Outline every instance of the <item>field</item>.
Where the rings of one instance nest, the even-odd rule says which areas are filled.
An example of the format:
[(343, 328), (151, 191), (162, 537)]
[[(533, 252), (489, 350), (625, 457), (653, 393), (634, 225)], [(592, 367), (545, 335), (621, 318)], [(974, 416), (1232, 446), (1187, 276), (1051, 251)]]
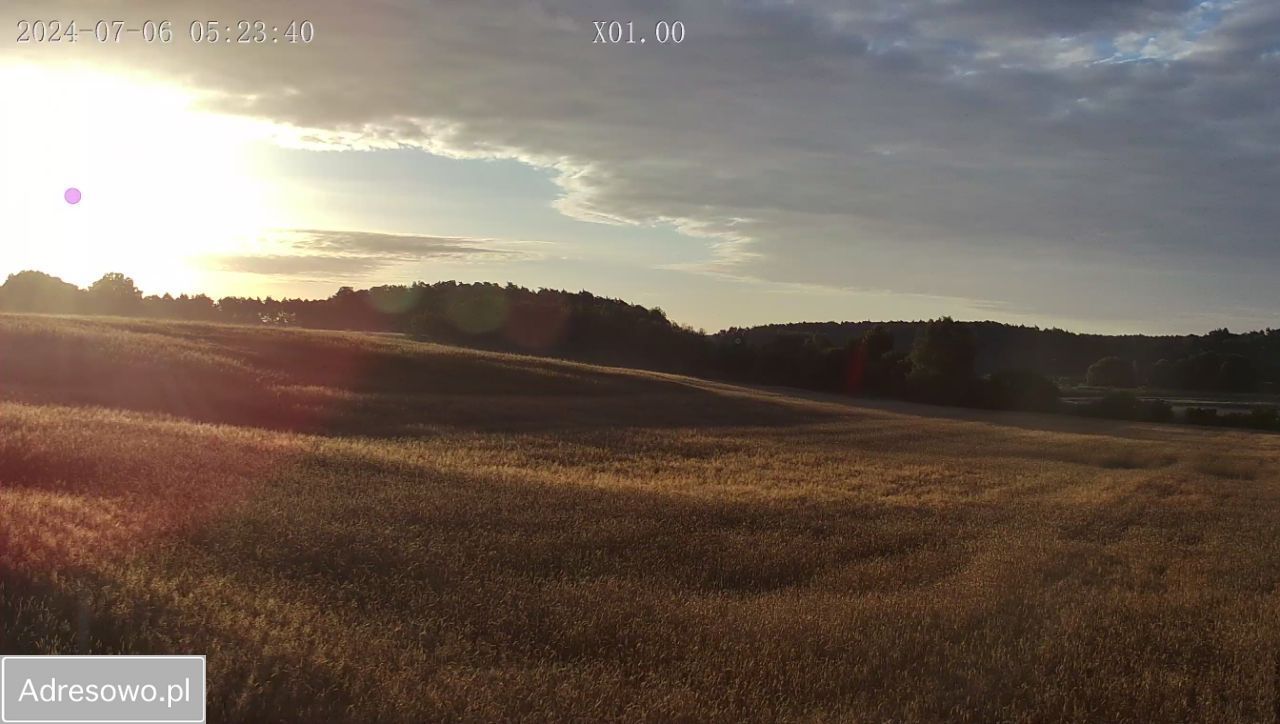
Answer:
[(388, 337), (119, 320), (0, 316), (0, 651), (7, 653), (201, 653), (209, 655), (210, 721), (648, 720), (963, 721), (1279, 721), (1280, 706), (1280, 436), (870, 403), (427, 345)]

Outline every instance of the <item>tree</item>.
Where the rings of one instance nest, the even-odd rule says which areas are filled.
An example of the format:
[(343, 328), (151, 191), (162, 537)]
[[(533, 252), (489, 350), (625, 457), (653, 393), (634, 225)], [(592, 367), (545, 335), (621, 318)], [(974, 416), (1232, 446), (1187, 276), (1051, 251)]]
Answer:
[(1177, 370), (1174, 364), (1167, 359), (1162, 358), (1153, 365), (1148, 376), (1148, 384), (1154, 387), (1165, 389), (1170, 389), (1177, 388), (1179, 385)]
[(120, 273), (113, 272), (106, 274), (87, 289), (91, 313), (119, 315), (126, 316), (136, 314), (141, 310), (143, 295), (132, 279)]
[(1204, 390), (1215, 389), (1219, 383), (1219, 375), (1223, 362), (1223, 357), (1215, 352), (1201, 352), (1179, 360), (1176, 364), (1181, 387), (1185, 389)]
[(839, 390), (854, 394), (863, 392), (882, 393), (887, 392), (893, 385), (894, 381), (892, 372), (897, 360), (890, 358), (894, 345), (894, 338), (884, 326), (878, 324), (871, 328), (860, 338), (851, 338), (841, 357), (842, 369), (835, 382)]
[(1118, 357), (1111, 356), (1100, 359), (1088, 368), (1086, 375), (1086, 383), (1092, 386), (1122, 388), (1132, 388), (1137, 386), (1137, 376), (1133, 363)]
[(947, 316), (928, 323), (916, 338), (911, 355), (914, 373), (955, 380), (968, 380), (973, 377), (975, 346), (971, 335), (966, 327)]
[(180, 319), (193, 320), (218, 320), (218, 310), (213, 300), (206, 295), (189, 296), (184, 294), (176, 298), (173, 303), (173, 310), (172, 315)]
[(909, 380), (914, 395), (922, 400), (948, 404), (960, 403), (970, 392), (974, 378), (975, 345), (971, 334), (965, 326), (947, 317), (929, 322), (919, 334), (914, 343), (910, 358), (912, 367)]
[(445, 311), (446, 316), (463, 336), (481, 336), (500, 331), (507, 321), (509, 308), (508, 303), (509, 295), (501, 287), (478, 284), (461, 287), (449, 297)]
[(886, 354), (892, 351), (894, 347), (894, 338), (884, 325), (878, 324), (868, 330), (861, 340), (860, 345), (865, 354), (866, 359), (870, 362), (878, 361)]
[(15, 274), (10, 274), (0, 289), (0, 309), (19, 312), (70, 313), (78, 311), (83, 293), (81, 289), (59, 278), (37, 271), (22, 271)]
[(1217, 387), (1223, 390), (1237, 392), (1252, 392), (1258, 387), (1258, 376), (1253, 364), (1248, 358), (1238, 354), (1225, 355), (1217, 375)]
[(1004, 370), (991, 374), (987, 382), (987, 404), (998, 409), (1041, 411), (1046, 412), (1056, 410), (1059, 406), (1059, 389), (1051, 380), (1033, 371), (1025, 370)]
[(224, 321), (245, 324), (259, 324), (265, 310), (265, 304), (258, 298), (224, 297), (217, 302), (217, 307)]

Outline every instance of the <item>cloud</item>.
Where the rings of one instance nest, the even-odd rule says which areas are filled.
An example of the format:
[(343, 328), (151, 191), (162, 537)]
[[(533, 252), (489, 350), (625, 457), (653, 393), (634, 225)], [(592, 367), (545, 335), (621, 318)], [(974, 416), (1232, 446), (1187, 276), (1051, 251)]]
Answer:
[[(1280, 228), (1280, 95), (1274, 88), (1280, 65), (1280, 7), (1270, 0), (1192, 3), (1175, 0), (1004, 0), (954, 1), (701, 0), (385, 0), (354, 5), (344, 0), (273, 3), (272, 16), (311, 19), (317, 38), (310, 46), (165, 47), (76, 48), (62, 54), (136, 66), (208, 89), (210, 107), (287, 124), (291, 143), (358, 148), (412, 146), (451, 156), (516, 158), (556, 172), (564, 213), (614, 223), (673, 223), (706, 248), (701, 270), (769, 281), (991, 300), (1052, 315), (1098, 314), (1139, 300), (1147, 314), (1188, 312), (1190, 305), (1280, 307), (1280, 287), (1233, 284), (1254, 269), (1280, 263), (1274, 229)], [(173, 17), (181, 34), (192, 17), (253, 18), (267, 12), (256, 2), (18, 0), (11, 14)], [(632, 21), (646, 45), (595, 45), (593, 20)], [(656, 22), (676, 20), (687, 27), (685, 43), (658, 45), (652, 32)], [(1170, 286), (1194, 271), (1212, 292)]]
[(359, 231), (311, 230), (278, 230), (260, 240), (262, 249), (256, 254), (220, 255), (203, 260), (208, 267), (225, 271), (292, 277), (322, 277), (326, 279), (361, 279), (390, 266), (436, 259), (459, 261), (529, 260), (542, 257), (541, 249), (551, 246), (544, 242), (516, 242), (481, 239), (376, 233)]
[(381, 259), (352, 257), (348, 256), (276, 254), (272, 255), (228, 255), (212, 257), (207, 262), (208, 267), (222, 271), (279, 276), (300, 277), (321, 276), (325, 278), (360, 278), (387, 266), (387, 262)]

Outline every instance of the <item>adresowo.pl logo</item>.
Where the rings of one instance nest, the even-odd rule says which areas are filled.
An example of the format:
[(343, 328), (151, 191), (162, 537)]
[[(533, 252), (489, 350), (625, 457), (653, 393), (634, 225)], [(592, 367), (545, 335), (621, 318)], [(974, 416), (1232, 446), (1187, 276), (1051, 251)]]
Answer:
[(205, 658), (200, 656), (0, 656), (0, 721), (4, 724), (43, 724), (49, 722), (74, 722), (78, 724), (114, 724), (120, 722), (147, 722), (181, 724), (199, 724), (205, 722)]

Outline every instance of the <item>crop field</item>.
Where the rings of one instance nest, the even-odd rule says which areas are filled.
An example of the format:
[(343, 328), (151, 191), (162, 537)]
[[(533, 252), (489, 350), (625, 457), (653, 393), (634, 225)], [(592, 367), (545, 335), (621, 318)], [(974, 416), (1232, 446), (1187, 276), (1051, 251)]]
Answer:
[(1280, 721), (1280, 435), (1008, 413), (983, 413), (744, 388), (680, 377), (449, 348), (380, 336), (160, 322), (0, 315), (0, 651), (7, 653), (191, 653), (208, 655), (209, 721), (780, 720), (827, 721)]

